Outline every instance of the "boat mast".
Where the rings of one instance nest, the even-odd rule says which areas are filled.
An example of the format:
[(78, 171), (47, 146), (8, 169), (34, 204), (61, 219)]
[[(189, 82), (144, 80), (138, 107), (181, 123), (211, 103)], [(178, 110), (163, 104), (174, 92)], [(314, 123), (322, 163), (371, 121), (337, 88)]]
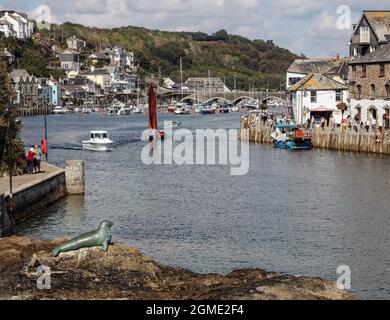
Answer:
[(209, 98), (211, 101), (211, 74), (209, 69), (208, 71), (208, 84)]
[(140, 96), (139, 98), (140, 89), (139, 82), (139, 78), (138, 76), (137, 83), (137, 107), (139, 106), (139, 102), (140, 102), (139, 100)]
[(181, 95), (182, 101), (184, 97), (183, 88), (183, 68), (182, 63), (182, 59), (180, 56), (180, 68), (181, 84)]

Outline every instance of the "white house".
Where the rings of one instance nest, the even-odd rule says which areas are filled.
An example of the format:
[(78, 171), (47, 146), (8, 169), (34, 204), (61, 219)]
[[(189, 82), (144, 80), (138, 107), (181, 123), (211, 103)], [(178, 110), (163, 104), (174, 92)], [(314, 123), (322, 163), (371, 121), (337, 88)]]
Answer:
[(14, 36), (20, 39), (25, 39), (32, 36), (33, 32), (33, 21), (29, 20), (27, 14), (20, 13), (13, 11), (0, 11), (0, 23), (3, 23), (3, 28), (0, 27), (0, 32), (4, 33), (6, 37), (10, 36)]
[(5, 37), (9, 37), (14, 36), (16, 37), (16, 32), (13, 28), (13, 24), (4, 19), (0, 19), (0, 33), (3, 33)]
[(310, 59), (298, 59), (294, 61), (287, 71), (287, 75), (286, 79), (287, 89), (291, 86), (295, 84), (305, 77), (310, 74), (323, 74), (332, 78), (337, 81), (346, 81), (348, 76), (348, 59), (337, 56), (336, 58)]
[[(291, 95), (293, 110), (297, 124), (304, 124), (308, 119), (313, 117), (316, 119), (324, 118), (329, 122), (330, 118), (334, 117), (335, 123), (340, 124), (342, 120), (342, 112), (336, 107), (340, 103), (347, 103), (348, 99), (348, 87), (342, 83), (334, 80), (326, 75), (316, 74), (310, 74), (293, 85), (288, 89)], [(344, 115), (344, 116), (348, 115), (349, 111)]]
[(105, 48), (104, 53), (109, 57), (110, 61), (110, 65), (112, 65), (120, 67), (126, 67), (130, 68), (134, 67), (134, 53), (132, 52), (128, 52), (122, 48), (115, 47), (113, 48)]
[(65, 70), (66, 72), (73, 71), (79, 71), (81, 67), (80, 56), (79, 52), (76, 51), (71, 49), (68, 49), (59, 54), (60, 64), (61, 62), (61, 68)]
[(69, 38), (66, 40), (68, 48), (70, 49), (77, 50), (82, 50), (86, 48), (86, 41), (83, 40), (76, 37), (76, 36), (72, 36), (74, 37)]

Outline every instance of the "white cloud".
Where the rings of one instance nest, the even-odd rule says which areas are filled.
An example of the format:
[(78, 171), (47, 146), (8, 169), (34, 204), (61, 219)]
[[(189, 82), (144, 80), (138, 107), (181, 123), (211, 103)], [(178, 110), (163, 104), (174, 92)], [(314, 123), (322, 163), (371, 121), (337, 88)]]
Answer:
[(374, 2), (369, 0), (257, 0), (111, 0), (32, 0), (28, 2), (20, 0), (0, 0), (3, 7), (24, 9), (36, 7), (41, 4), (47, 3), (50, 7), (53, 15), (52, 20), (58, 22), (69, 21), (99, 27), (114, 27), (130, 25), (139, 26), (156, 29), (171, 30), (201, 31), (211, 33), (223, 28), (229, 32), (243, 35), (252, 38), (272, 39), (277, 44), (299, 53), (304, 53), (310, 56), (333, 54), (336, 50), (341, 53), (347, 53), (348, 31), (336, 29), (337, 13), (337, 6), (342, 5), (350, 5), (354, 20), (358, 17), (361, 11), (365, 9), (381, 9), (389, 7), (388, 0), (379, 0)]

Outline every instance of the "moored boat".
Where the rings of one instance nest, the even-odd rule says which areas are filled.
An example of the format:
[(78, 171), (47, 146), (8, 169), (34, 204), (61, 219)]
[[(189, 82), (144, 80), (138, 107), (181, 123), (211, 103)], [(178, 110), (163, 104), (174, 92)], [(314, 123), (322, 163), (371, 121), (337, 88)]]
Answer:
[(70, 113), (70, 110), (66, 108), (60, 107), (62, 106), (58, 106), (53, 109), (53, 114), (66, 114)]
[(294, 150), (312, 150), (313, 146), (309, 132), (304, 133), (302, 129), (298, 128), (296, 124), (273, 124), (274, 131), (271, 135), (275, 148), (281, 149), (285, 149), (293, 151)]

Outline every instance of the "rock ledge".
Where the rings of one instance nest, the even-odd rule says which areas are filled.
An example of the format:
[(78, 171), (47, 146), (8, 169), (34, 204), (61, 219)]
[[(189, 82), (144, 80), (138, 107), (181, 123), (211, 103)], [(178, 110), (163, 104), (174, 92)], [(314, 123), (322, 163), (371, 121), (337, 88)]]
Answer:
[[(163, 266), (143, 255), (139, 250), (119, 244), (111, 245), (106, 253), (97, 248), (86, 249), (62, 254), (57, 258), (51, 257), (49, 253), (56, 246), (68, 239), (36, 240), (24, 237), (0, 238), (0, 299), (13, 299), (28, 300), (43, 299), (105, 299), (186, 300), (190, 299), (203, 300), (313, 300), (321, 299), (348, 300), (356, 299), (347, 292), (337, 289), (335, 283), (318, 278), (300, 277), (283, 275), (258, 269), (237, 270), (225, 276), (213, 274), (198, 274), (183, 269)], [(41, 290), (37, 289), (37, 268), (40, 264), (51, 268), (51, 290)]]

